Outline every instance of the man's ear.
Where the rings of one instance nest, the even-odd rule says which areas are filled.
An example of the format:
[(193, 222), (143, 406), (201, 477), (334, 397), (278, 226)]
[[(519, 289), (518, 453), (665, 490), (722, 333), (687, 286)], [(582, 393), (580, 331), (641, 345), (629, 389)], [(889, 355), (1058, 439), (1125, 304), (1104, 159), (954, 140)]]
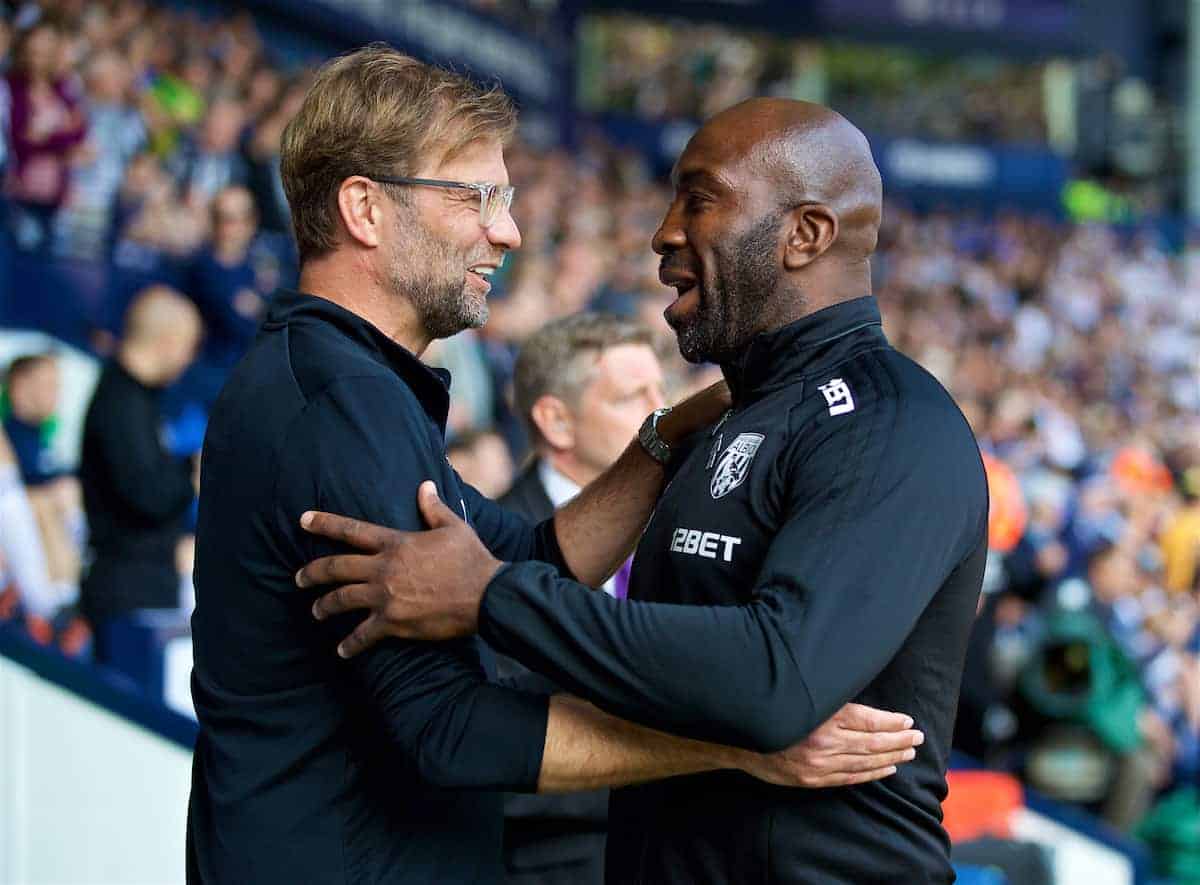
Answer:
[(339, 214), (343, 225), (352, 241), (369, 248), (377, 247), (381, 241), (380, 231), (383, 219), (383, 209), (380, 198), (381, 190), (369, 180), (361, 176), (351, 176), (342, 181), (336, 196)]
[(813, 262), (831, 246), (837, 237), (839, 228), (837, 216), (829, 206), (817, 203), (799, 205), (788, 214), (788, 230), (784, 253), (784, 268), (789, 271), (800, 270)]
[(545, 442), (555, 450), (567, 451), (575, 448), (575, 423), (573, 414), (564, 402), (556, 396), (545, 394), (537, 399), (531, 409), (531, 418)]

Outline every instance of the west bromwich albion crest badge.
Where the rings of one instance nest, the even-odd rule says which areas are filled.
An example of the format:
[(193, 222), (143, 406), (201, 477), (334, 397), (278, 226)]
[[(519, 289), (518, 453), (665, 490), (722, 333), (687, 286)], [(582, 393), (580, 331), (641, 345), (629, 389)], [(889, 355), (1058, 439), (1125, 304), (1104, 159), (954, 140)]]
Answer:
[(723, 497), (743, 483), (747, 475), (752, 461), (764, 438), (763, 434), (755, 433), (741, 433), (721, 454), (717, 460), (715, 471), (710, 482), (710, 492), (714, 500)]

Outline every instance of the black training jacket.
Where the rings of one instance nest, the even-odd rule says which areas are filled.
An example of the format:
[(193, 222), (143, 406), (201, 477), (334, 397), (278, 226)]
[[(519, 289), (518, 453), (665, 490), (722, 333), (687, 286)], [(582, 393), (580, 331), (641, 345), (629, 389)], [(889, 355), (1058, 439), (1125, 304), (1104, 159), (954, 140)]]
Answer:
[(534, 790), (540, 770), (547, 723), (548, 698), (496, 685), (494, 655), (475, 637), (445, 642), (386, 640), (348, 661), (337, 658), (336, 645), (363, 616), (358, 612), (318, 623), (311, 615), (312, 602), (325, 588), (297, 590), (292, 577), (304, 563), (340, 548), (301, 530), (298, 519), (307, 508), (327, 510), (411, 531), (425, 528), (415, 498), (420, 481), (433, 478), (443, 499), (466, 518), (498, 558), (561, 561), (550, 522), (537, 527), (497, 506), (461, 481), (445, 459), (443, 434), (449, 405), (448, 381), (364, 320), (323, 299), (287, 290), (276, 295), (258, 338), (225, 387), (212, 412), (204, 447), (196, 554), (193, 695), (200, 726), (194, 757), (187, 835), (187, 882), (247, 885), (356, 885), (501, 882), (502, 790)]
[(803, 738), (849, 700), (911, 714), (928, 738), (914, 761), (886, 780), (842, 789), (810, 790), (770, 787), (736, 771), (689, 776), (613, 791), (606, 876), (615, 883), (943, 883), (954, 879), (940, 809), (966, 643), (983, 578), (988, 491), (973, 433), (947, 393), (934, 378), (887, 343), (872, 296), (830, 307), (753, 341), (736, 364), (724, 367), (736, 404), (725, 420), (684, 453), (637, 550), (628, 602), (576, 590), (550, 566), (524, 562), (504, 567), (488, 588), (481, 611), (481, 634), (492, 645), (617, 715), (675, 733), (766, 751), (780, 749)]

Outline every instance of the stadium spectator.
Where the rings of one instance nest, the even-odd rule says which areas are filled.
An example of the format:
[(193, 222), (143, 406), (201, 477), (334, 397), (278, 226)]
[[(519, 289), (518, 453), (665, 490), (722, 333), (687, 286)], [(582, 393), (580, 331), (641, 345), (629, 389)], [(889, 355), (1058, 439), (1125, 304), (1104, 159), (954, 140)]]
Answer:
[(63, 252), (73, 257), (96, 261), (106, 259), (111, 251), (110, 235), (113, 228), (115, 201), (127, 168), (146, 143), (147, 133), (141, 113), (132, 100), (133, 72), (127, 60), (115, 49), (105, 49), (89, 58), (85, 75), (88, 127), (89, 132), (83, 159), (72, 171), (68, 200), (59, 218)]
[[(560, 507), (614, 463), (636, 433), (646, 415), (664, 405), (664, 379), (649, 330), (631, 321), (598, 314), (576, 314), (546, 325), (525, 341), (515, 369), (514, 396), (516, 409), (527, 427), (535, 456), (500, 503), (532, 516)], [(603, 586), (610, 595), (623, 596), (629, 573), (623, 568)]]
[(279, 280), (267, 277), (251, 249), (257, 233), (257, 212), (250, 192), (242, 186), (229, 186), (220, 191), (211, 203), (211, 239), (193, 261), (186, 286), (187, 293), (196, 302), (205, 326), (206, 335), (202, 355), (187, 376), (188, 389), (207, 406), (214, 401), (229, 371), (250, 345), (266, 307), (265, 293), (272, 291)]
[(1178, 593), (1190, 593), (1200, 596), (1200, 466), (1192, 466), (1181, 474), (1179, 483), (1183, 503), (1166, 522), (1161, 533), (1161, 549), (1164, 566), (1164, 585), (1167, 590)]
[(7, 76), (11, 119), (9, 132), (12, 154), (8, 183), (8, 196), (11, 203), (13, 232), (21, 248), (34, 249), (48, 246), (55, 214), (66, 197), (72, 157), (87, 135), (87, 124), (73, 72), (63, 68), (63, 51), (66, 44), (61, 26), (45, 17), (19, 36), (14, 51), (13, 65)]
[[(0, 527), (0, 601), (0, 619), (11, 619), (19, 610), (44, 620), (50, 618), (60, 601), (50, 579), (37, 519), (21, 479), (18, 462), (5, 434), (0, 430)], [(48, 641), (49, 636), (35, 634), (41, 642)]]
[(204, 206), (226, 187), (246, 184), (248, 169), (240, 150), (241, 138), (246, 123), (244, 106), (233, 94), (218, 94), (207, 108), (198, 136), (194, 140), (186, 139), (180, 149), (172, 154), (168, 164), (171, 172), (182, 188), (186, 199)]
[(48, 484), (62, 474), (61, 468), (53, 462), (54, 455), (50, 442), (59, 393), (58, 366), (54, 356), (48, 353), (39, 353), (19, 357), (10, 364), (6, 373), (0, 410), (6, 434), (15, 451), (24, 483), (33, 486)]
[[(282, 133), (286, 124), (297, 112), (306, 88), (306, 80), (301, 77), (280, 88), (279, 98), (262, 112), (245, 144), (245, 155), (248, 166), (248, 183), (260, 212), (262, 227), (266, 230), (282, 234), (290, 231), (289, 210), (279, 170), (279, 155)], [(260, 80), (257, 74), (254, 83)], [(254, 102), (253, 93), (249, 101)]]
[[(630, 321), (599, 314), (581, 314), (549, 323), (525, 341), (515, 369), (515, 408), (526, 424), (535, 455), (499, 503), (535, 522), (545, 519), (616, 461), (648, 413), (664, 405), (663, 380), (649, 330)], [(592, 791), (564, 796), (509, 795), (505, 805), (505, 861), (508, 883), (602, 883), (608, 791)], [(519, 678), (546, 691), (560, 690), (550, 681), (534, 675), (511, 657), (497, 655), (497, 670), (502, 679)], [(624, 596), (628, 585), (629, 560), (601, 587), (611, 595)]]
[(180, 605), (180, 579), (176, 565), (176, 547), (183, 533), (183, 520), (194, 500), (198, 463), (170, 456), (161, 443), (160, 391), (178, 378), (194, 358), (202, 327), (193, 302), (164, 287), (152, 287), (139, 294), (128, 309), (123, 337), (115, 357), (106, 365), (86, 415), (80, 473), (90, 532), (90, 558), (81, 589), (82, 610), (94, 628), (96, 659), (106, 661), (110, 651), (106, 629), (114, 619), (143, 608), (174, 609)]
[(78, 480), (60, 465), (52, 445), (57, 426), (56, 416), (59, 399), (59, 371), (56, 358), (47, 352), (17, 358), (8, 367), (1, 410), (5, 432), (15, 452), (38, 525), (57, 608), (74, 602), (77, 597), (82, 547), (86, 532)]

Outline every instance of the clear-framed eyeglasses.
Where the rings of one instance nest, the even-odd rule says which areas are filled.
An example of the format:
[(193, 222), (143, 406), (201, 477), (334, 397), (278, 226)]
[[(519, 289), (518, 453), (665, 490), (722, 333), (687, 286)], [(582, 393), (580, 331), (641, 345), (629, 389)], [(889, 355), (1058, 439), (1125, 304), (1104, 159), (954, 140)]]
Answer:
[(397, 185), (409, 185), (472, 190), (479, 194), (479, 215), (480, 225), (484, 228), (489, 228), (499, 220), (502, 214), (510, 209), (515, 190), (513, 185), (501, 185), (491, 182), (481, 182), (477, 183), (410, 177), (364, 176), (379, 183)]

